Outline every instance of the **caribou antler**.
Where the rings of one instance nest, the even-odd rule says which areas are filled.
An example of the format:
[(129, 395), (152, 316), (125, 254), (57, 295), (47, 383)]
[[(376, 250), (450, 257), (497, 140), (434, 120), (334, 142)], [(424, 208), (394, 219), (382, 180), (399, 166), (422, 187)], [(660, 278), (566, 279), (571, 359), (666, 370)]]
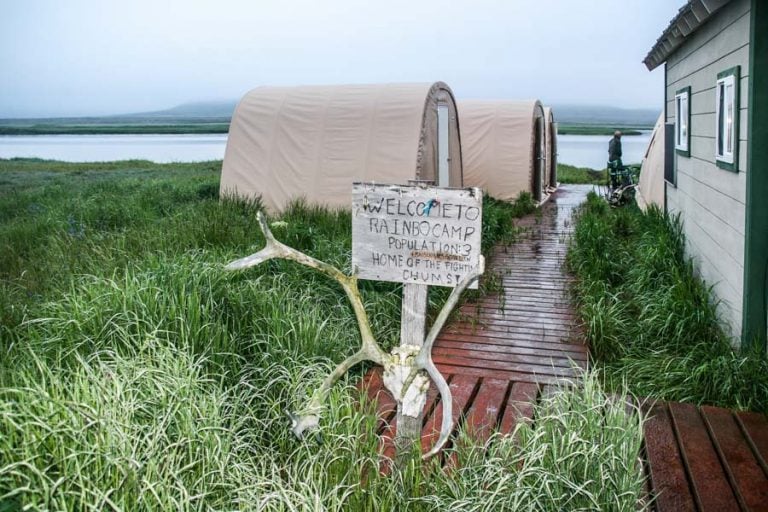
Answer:
[[(416, 358), (414, 369), (411, 374), (415, 377), (416, 372), (421, 369), (426, 370), (440, 392), (442, 407), (442, 419), (440, 435), (432, 449), (423, 456), (424, 459), (431, 457), (439, 452), (448, 439), (453, 428), (452, 409), (452, 395), (448, 384), (433, 362), (431, 354), (433, 345), (453, 309), (459, 301), (461, 293), (484, 273), (484, 257), (480, 255), (477, 267), (464, 277), (453, 290), (434, 322)], [(413, 379), (410, 375), (403, 387), (407, 389)]]
[[(313, 394), (302, 414), (288, 414), (292, 421), (292, 431), (301, 439), (306, 431), (317, 428), (322, 408), (333, 385), (353, 366), (367, 359), (379, 365), (397, 364), (409, 359), (413, 361), (409, 373), (399, 392), (389, 389), (401, 405), (410, 386), (422, 370), (427, 372), (438, 388), (443, 406), (443, 415), (440, 436), (436, 444), (423, 458), (428, 458), (438, 453), (447, 440), (452, 430), (452, 398), (449, 386), (432, 361), (431, 353), (432, 345), (462, 293), (470, 285), (484, 272), (484, 261), (481, 255), (478, 267), (461, 280), (440, 312), (423, 345), (412, 359), (398, 352), (402, 347), (396, 347), (391, 355), (384, 352), (375, 340), (360, 294), (355, 276), (348, 276), (335, 267), (285, 245), (275, 239), (261, 211), (257, 217), (267, 245), (260, 251), (226, 265), (226, 270), (238, 270), (253, 267), (271, 259), (277, 258), (291, 260), (320, 271), (338, 282), (344, 290), (353, 307), (362, 339), (360, 349), (340, 363)], [(425, 396), (426, 386), (419, 390)]]

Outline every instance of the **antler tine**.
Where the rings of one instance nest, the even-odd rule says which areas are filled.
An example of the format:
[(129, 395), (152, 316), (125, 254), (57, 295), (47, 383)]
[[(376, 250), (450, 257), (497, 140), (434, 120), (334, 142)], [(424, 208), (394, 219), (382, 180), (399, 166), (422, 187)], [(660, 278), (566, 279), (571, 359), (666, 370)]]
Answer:
[(421, 459), (425, 460), (435, 455), (440, 451), (447, 441), (451, 433), (453, 427), (452, 410), (452, 396), (449, 385), (445, 379), (436, 367), (430, 357), (423, 367), (427, 372), (437, 387), (441, 397), (442, 411), (442, 418), (440, 435), (437, 441), (430, 451), (423, 455)]
[(266, 240), (265, 248), (249, 256), (233, 261), (224, 267), (228, 270), (238, 270), (253, 267), (271, 259), (278, 258), (290, 260), (317, 270), (332, 278), (341, 285), (350, 301), (356, 316), (362, 340), (362, 349), (365, 353), (367, 358), (378, 364), (383, 364), (385, 354), (374, 338), (367, 315), (365, 311), (357, 284), (357, 278), (353, 276), (348, 276), (332, 265), (316, 259), (278, 241), (273, 235), (263, 214), (260, 210), (256, 216)]
[(485, 264), (484, 257), (480, 255), (477, 267), (465, 276), (453, 290), (437, 317), (430, 330), (425, 340), (422, 348), (417, 359), (424, 361), (422, 354), (430, 354), (433, 344), (446, 322), (451, 312), (455, 307), (460, 299), (460, 295), (477, 279), (484, 273)]
[(259, 223), (266, 240), (266, 245), (264, 249), (248, 256), (231, 262), (225, 266), (225, 270), (237, 270), (244, 269), (256, 266), (270, 259), (281, 257), (283, 253), (280, 249), (280, 243), (274, 237), (261, 211), (257, 212), (257, 219)]
[(356, 353), (350, 356), (336, 366), (336, 368), (325, 378), (320, 386), (315, 390), (309, 403), (305, 408), (303, 414), (293, 414), (289, 415), (294, 423), (291, 429), (297, 437), (302, 438), (305, 431), (317, 428), (320, 413), (322, 412), (323, 406), (333, 385), (353, 366), (369, 358), (365, 349), (361, 347)]
[(452, 396), (450, 388), (442, 375), (435, 366), (431, 356), (432, 347), (437, 336), (441, 331), (451, 312), (458, 302), (462, 292), (484, 273), (484, 257), (480, 255), (477, 267), (464, 277), (452, 292), (431, 328), (420, 351), (416, 357), (416, 364), (414, 369), (419, 368), (426, 370), (438, 388), (443, 406), (443, 413), (440, 435), (437, 442), (429, 452), (423, 455), (424, 460), (438, 453), (449, 438), (453, 426), (452, 411)]

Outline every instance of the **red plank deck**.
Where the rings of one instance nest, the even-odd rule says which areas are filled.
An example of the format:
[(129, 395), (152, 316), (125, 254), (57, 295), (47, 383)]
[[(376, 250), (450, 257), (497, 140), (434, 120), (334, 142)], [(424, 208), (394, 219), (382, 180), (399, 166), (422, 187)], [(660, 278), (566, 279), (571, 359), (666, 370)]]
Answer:
[(697, 407), (691, 404), (659, 402), (642, 407), (649, 417), (644, 430), (646, 461), (649, 478), (651, 496), (655, 497), (654, 507), (658, 512), (705, 511), (768, 511), (768, 471), (766, 445), (768, 438), (768, 418), (762, 414), (735, 411), (709, 406)]

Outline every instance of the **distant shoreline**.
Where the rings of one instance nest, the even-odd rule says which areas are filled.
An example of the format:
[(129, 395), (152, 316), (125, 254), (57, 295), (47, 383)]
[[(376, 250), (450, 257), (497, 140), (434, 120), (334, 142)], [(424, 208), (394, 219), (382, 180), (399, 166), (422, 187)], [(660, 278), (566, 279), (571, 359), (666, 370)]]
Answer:
[[(25, 125), (17, 124), (0, 124), (0, 135), (13, 136), (52, 135), (157, 135), (208, 134), (227, 134), (229, 129), (229, 122), (214, 122), (210, 123), (124, 124), (29, 124)], [(558, 135), (612, 135), (617, 128), (626, 136), (642, 135), (642, 130), (652, 130), (650, 126), (596, 125), (560, 123), (558, 127)]]
[(616, 130), (620, 130), (624, 136), (635, 136), (642, 135), (644, 131), (651, 131), (654, 126), (637, 126), (615, 125), (596, 125), (578, 124), (560, 123), (558, 126), (558, 135), (612, 135)]

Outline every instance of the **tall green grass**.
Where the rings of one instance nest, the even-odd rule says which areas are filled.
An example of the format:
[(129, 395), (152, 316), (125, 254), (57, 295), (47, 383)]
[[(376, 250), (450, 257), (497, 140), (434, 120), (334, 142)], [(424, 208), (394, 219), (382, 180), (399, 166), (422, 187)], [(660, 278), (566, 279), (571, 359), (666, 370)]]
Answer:
[[(0, 162), (0, 497), (0, 510), (310, 510), (515, 510), (521, 502), (531, 509), (556, 510), (600, 502), (618, 510), (633, 509), (640, 492), (639, 474), (633, 466), (639, 444), (639, 418), (613, 408), (595, 382), (541, 406), (535, 428), (521, 427), (518, 444), (499, 437), (486, 454), (470, 443), (460, 443), (461, 468), (449, 473), (435, 466), (411, 467), (389, 476), (380, 475), (376, 423), (370, 404), (358, 405), (354, 385), (365, 368), (358, 368), (333, 390), (319, 436), (300, 442), (291, 436), (284, 411), (298, 408), (334, 363), (349, 355), (359, 342), (353, 313), (337, 283), (292, 262), (274, 261), (243, 273), (224, 273), (223, 264), (263, 247), (255, 216), (260, 203), (218, 198), (218, 163), (160, 165), (141, 161), (84, 165), (18, 160)], [(298, 202), (280, 217), (285, 223), (273, 230), (280, 240), (347, 270), (350, 263), (350, 213), (313, 207)], [(386, 346), (399, 342), (400, 287), (391, 283), (361, 282), (361, 291), (376, 335)], [(532, 210), (530, 197), (511, 204), (488, 200), (484, 209), (484, 248), (514, 237), (513, 218)], [(429, 297), (434, 312), (449, 289), (434, 289)]]
[(667, 216), (657, 208), (650, 208), (645, 214), (634, 206), (613, 210), (597, 194), (591, 193), (579, 214), (573, 243), (568, 254), (569, 265), (578, 277), (575, 293), (594, 356), (609, 388), (622, 388), (625, 384), (636, 395), (768, 412), (768, 360), (763, 352), (733, 350), (721, 326), (711, 289), (697, 276), (692, 263), (685, 255), (685, 243), (680, 219)]

